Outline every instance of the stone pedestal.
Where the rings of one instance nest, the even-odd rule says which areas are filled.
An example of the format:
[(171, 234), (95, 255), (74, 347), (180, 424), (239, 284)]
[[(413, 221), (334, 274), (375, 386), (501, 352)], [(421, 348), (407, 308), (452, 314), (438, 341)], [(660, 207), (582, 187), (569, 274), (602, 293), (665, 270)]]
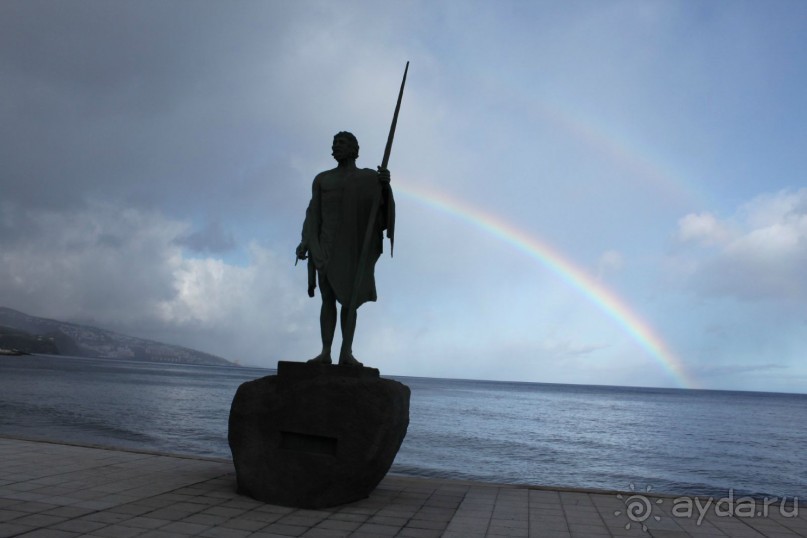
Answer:
[(405, 436), (409, 420), (410, 388), (396, 381), (380, 378), (378, 369), (288, 362), (279, 362), (277, 374), (243, 383), (236, 392), (229, 416), (229, 442), (235, 466), (239, 492), (268, 503), (304, 508), (322, 508), (346, 503), (367, 497), (387, 473)]

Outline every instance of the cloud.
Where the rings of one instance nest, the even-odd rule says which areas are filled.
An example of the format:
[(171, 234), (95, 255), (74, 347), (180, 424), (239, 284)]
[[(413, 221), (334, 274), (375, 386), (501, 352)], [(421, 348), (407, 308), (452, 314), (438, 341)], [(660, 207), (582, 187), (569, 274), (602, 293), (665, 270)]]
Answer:
[(597, 272), (598, 278), (602, 278), (607, 273), (620, 270), (624, 265), (624, 259), (621, 253), (615, 250), (606, 250), (600, 257), (597, 264)]
[(677, 236), (680, 241), (685, 242), (691, 241), (706, 245), (719, 245), (724, 243), (731, 238), (731, 233), (725, 223), (720, 222), (713, 214), (706, 212), (707, 213), (689, 214), (679, 220)]
[(176, 239), (177, 244), (199, 253), (224, 253), (233, 250), (236, 246), (236, 242), (231, 232), (224, 229), (219, 221), (208, 223), (205, 228)]
[(15, 209), (9, 204), (0, 205), (3, 234), (0, 240), (0, 279), (4, 284), (0, 290), (0, 299), (5, 304), (35, 314), (57, 317), (112, 319), (127, 323), (139, 319), (159, 301), (172, 296), (171, 274), (180, 256), (179, 247), (169, 247), (175, 237), (186, 230), (186, 224), (168, 219), (158, 214), (117, 207), (107, 203), (97, 202), (80, 211), (27, 210)]
[(687, 281), (690, 288), (699, 293), (712, 296), (728, 296), (750, 301), (769, 299), (792, 302), (807, 299), (807, 284), (803, 276), (807, 273), (807, 188), (794, 191), (784, 191), (758, 196), (740, 208), (734, 216), (722, 220), (708, 213), (686, 215), (679, 222), (677, 237), (683, 243), (696, 243), (705, 248), (701, 251), (686, 250), (679, 265), (689, 267)]
[(12, 210), (7, 203), (0, 207), (0, 219), (4, 231), (0, 245), (0, 304), (35, 315), (88, 323), (138, 336), (194, 347), (229, 358), (272, 366), (277, 359), (286, 357), (304, 340), (315, 338), (304, 303), (303, 278), (293, 272), (289, 256), (280, 256), (256, 244), (249, 245), (249, 261), (243, 265), (233, 265), (213, 256), (186, 258), (181, 244), (188, 235), (190, 224), (160, 214), (97, 202), (80, 211)]
[[(305, 7), (281, 4), (200, 2), (190, 14), (181, 4), (148, 1), (125, 4), (83, 0), (68, 7), (45, 2), (7, 2), (0, 6), (0, 67), (4, 78), (0, 120), (10, 128), (0, 131), (0, 160), (3, 164), (3, 198), (28, 207), (66, 208), (82, 204), (88, 195), (119, 201), (123, 206), (158, 207), (170, 213), (189, 208), (217, 217), (236, 211), (246, 218), (284, 209), (298, 186), (291, 162), (298, 151), (307, 156), (319, 155), (309, 148), (322, 148), (320, 162), (328, 163), (329, 136), (344, 127), (367, 133), (371, 117), (381, 133), (371, 132), (382, 144), (403, 62), (388, 62), (388, 47), (378, 46), (369, 51), (362, 42), (384, 29), (378, 25), (363, 33), (352, 30), (360, 11), (323, 4)], [(361, 51), (361, 62), (350, 61), (349, 76), (341, 76), (349, 52)], [(307, 166), (309, 175), (319, 166)]]

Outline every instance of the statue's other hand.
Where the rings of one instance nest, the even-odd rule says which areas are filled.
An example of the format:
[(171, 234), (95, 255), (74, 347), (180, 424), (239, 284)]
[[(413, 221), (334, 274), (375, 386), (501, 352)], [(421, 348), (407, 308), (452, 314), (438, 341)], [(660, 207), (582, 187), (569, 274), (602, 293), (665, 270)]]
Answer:
[(312, 257), (314, 264), (315, 268), (319, 271), (323, 272), (323, 274), (326, 272), (327, 268), (327, 261), (321, 258), (315, 257), (312, 253)]
[(303, 243), (300, 243), (296, 248), (296, 255), (298, 259), (303, 260), (307, 259), (307, 249)]
[(390, 171), (385, 168), (381, 168), (379, 165), (378, 170), (378, 176), (379, 182), (385, 185), (389, 185), (391, 180)]

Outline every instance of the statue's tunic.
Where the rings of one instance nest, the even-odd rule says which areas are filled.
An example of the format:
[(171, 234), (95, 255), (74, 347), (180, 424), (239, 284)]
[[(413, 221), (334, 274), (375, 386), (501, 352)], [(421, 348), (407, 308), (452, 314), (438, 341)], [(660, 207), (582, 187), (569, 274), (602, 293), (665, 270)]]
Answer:
[(377, 172), (370, 169), (356, 169), (344, 172), (336, 168), (316, 175), (312, 188), (312, 197), (308, 207), (302, 233), (303, 241), (316, 268), (321, 282), (326, 279), (334, 291), (337, 299), (344, 307), (349, 304), (358, 268), (374, 196), (381, 191), (381, 201), (374, 224), (369, 249), (357, 298), (356, 309), (365, 302), (377, 300), (374, 275), (374, 267), (383, 250), (383, 230), (387, 229), (387, 235), (392, 242), (394, 238), (395, 207), (391, 187), (380, 184)]

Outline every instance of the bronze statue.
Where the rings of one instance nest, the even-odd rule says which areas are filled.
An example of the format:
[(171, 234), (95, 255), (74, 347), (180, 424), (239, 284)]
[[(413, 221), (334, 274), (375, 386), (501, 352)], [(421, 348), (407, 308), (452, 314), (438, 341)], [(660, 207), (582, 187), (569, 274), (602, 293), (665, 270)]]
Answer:
[(374, 267), (383, 249), (383, 229), (390, 239), (392, 253), (394, 242), (395, 205), (390, 184), (390, 173), (387, 169), (409, 65), (407, 61), (382, 161), (377, 171), (357, 168), (355, 162), (358, 157), (359, 145), (354, 135), (348, 132), (340, 132), (333, 137), (332, 154), (338, 163), (337, 167), (316, 176), (302, 231), (302, 240), (296, 251), (296, 259), (308, 259), (309, 278), (308, 295), (313, 298), (317, 275), (322, 297), (320, 320), (322, 344), (322, 352), (308, 363), (332, 364), (331, 349), (336, 323), (336, 300), (342, 306), (340, 316), (343, 339), (338, 363), (347, 366), (364, 366), (352, 355), (352, 345), (355, 332), (358, 307), (366, 301), (375, 301), (377, 297), (374, 276)]
[[(313, 181), (312, 197), (306, 212), (301, 241), (296, 250), (297, 259), (308, 259), (309, 271), (309, 296), (313, 297), (316, 285), (315, 274), (318, 278), (322, 303), (320, 316), (322, 351), (318, 356), (307, 362), (332, 364), (331, 350), (336, 324), (336, 301), (341, 305), (340, 322), (343, 339), (338, 361), (340, 365), (363, 366), (352, 354), (352, 345), (356, 323), (356, 310), (363, 302), (377, 300), (374, 276), (374, 267), (383, 250), (383, 229), (392, 242), (394, 237), (395, 206), (390, 183), (390, 172), (384, 167), (379, 167), (377, 172), (370, 169), (360, 169), (356, 165), (359, 149), (358, 140), (350, 132), (339, 132), (333, 138), (332, 155), (338, 163), (336, 168), (318, 174)], [(370, 240), (365, 247), (365, 234)]]

